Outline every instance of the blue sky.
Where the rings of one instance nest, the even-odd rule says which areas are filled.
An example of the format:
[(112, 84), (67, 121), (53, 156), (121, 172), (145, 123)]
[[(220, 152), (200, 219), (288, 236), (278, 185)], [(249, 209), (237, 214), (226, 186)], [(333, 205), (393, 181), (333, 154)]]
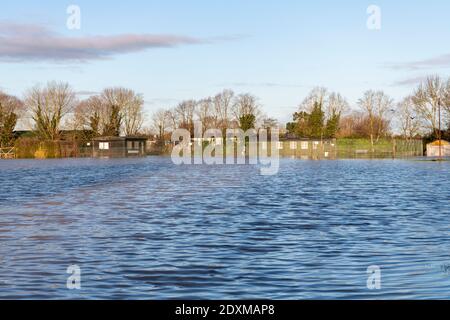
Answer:
[[(444, 0), (418, 1), (323, 1), (258, 1), (254, 0), (202, 1), (134, 1), (30, 1), (19, 0), (2, 4), (0, 15), (0, 88), (20, 96), (28, 87), (51, 80), (69, 81), (77, 91), (97, 92), (107, 86), (126, 86), (144, 94), (148, 113), (162, 107), (170, 107), (184, 99), (197, 99), (214, 94), (227, 87), (237, 92), (250, 92), (258, 96), (265, 113), (286, 122), (302, 100), (314, 86), (325, 86), (346, 96), (351, 104), (355, 104), (364, 91), (370, 89), (383, 89), (397, 100), (412, 91), (418, 80), (429, 74), (449, 75), (450, 59), (450, 3)], [(81, 30), (68, 30), (66, 26), (68, 5), (77, 4), (81, 9)], [(381, 30), (375, 31), (367, 29), (367, 7), (373, 4), (381, 8)], [(17, 26), (29, 26), (25, 31), (11, 33), (11, 29), (19, 30)], [(34, 35), (32, 29), (44, 28), (43, 34)], [(100, 44), (94, 51), (86, 47), (91, 43)], [(145, 38), (137, 45), (132, 42), (141, 35)], [(23, 42), (36, 42), (24, 49)], [(90, 55), (75, 57), (81, 51)], [(47, 44), (41, 37), (50, 37)]]

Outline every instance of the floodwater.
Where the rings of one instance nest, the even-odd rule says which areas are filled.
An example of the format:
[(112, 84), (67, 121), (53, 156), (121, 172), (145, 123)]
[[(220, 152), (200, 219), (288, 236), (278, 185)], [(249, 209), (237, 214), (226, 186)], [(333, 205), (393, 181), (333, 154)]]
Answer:
[[(261, 176), (256, 166), (174, 166), (169, 158), (152, 157), (144, 159), (100, 160), (87, 159), (38, 161), (30, 160), (0, 161), (0, 298), (7, 299), (323, 299), (401, 299), (450, 298), (450, 163), (399, 160), (309, 161), (282, 159), (279, 175)], [(67, 289), (67, 267), (79, 265), (81, 289)], [(380, 289), (368, 290), (368, 266), (380, 267)]]

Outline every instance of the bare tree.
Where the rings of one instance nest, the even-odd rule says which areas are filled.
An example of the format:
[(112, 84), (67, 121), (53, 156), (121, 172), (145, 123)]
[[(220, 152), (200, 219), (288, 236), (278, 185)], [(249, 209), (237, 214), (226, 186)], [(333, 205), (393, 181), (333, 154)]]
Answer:
[(372, 151), (374, 151), (374, 143), (375, 127), (376, 111), (375, 94), (377, 94), (373, 91), (366, 91), (363, 98), (358, 101), (358, 103), (362, 110), (365, 113), (369, 120), (369, 134), (371, 141)]
[(450, 129), (450, 78), (446, 81), (444, 97), (444, 103), (443, 101), (445, 111), (447, 116), (447, 119), (449, 127)]
[(178, 122), (179, 124), (177, 112), (176, 113), (175, 109), (170, 109), (166, 111), (167, 121), (168, 119), (168, 125), (167, 130), (174, 132), (178, 127)]
[(427, 78), (427, 80), (420, 84), (416, 90), (412, 98), (416, 113), (423, 121), (425, 127), (433, 132), (437, 136), (439, 136), (439, 112), (440, 106), (444, 108), (450, 104), (450, 81), (446, 83), (438, 76), (432, 76)]
[(211, 98), (206, 98), (201, 100), (200, 100), (197, 105), (196, 113), (198, 120), (202, 123), (204, 132), (205, 130), (217, 128), (218, 124), (218, 117), (216, 113), (214, 112), (214, 108), (213, 99)]
[(188, 100), (181, 102), (175, 109), (176, 115), (177, 113), (178, 121), (179, 121), (178, 128), (186, 129), (190, 131), (193, 136), (194, 132), (194, 118), (195, 110), (197, 103), (196, 101), (192, 100)]
[(93, 137), (101, 135), (104, 129), (103, 126), (105, 122), (104, 118), (105, 116), (105, 106), (100, 96), (93, 96), (82, 101), (76, 106), (74, 114), (74, 120), (75, 128), (79, 130), (91, 130)]
[(387, 118), (387, 113), (392, 111), (394, 104), (394, 100), (389, 96), (382, 91), (378, 91), (375, 95), (376, 109), (376, 120), (378, 121), (376, 133), (376, 141), (378, 142), (383, 133), (387, 131), (383, 123), (387, 123), (389, 125), (390, 121)]
[(332, 92), (328, 97), (326, 107), (326, 111), (325, 109), (327, 119), (329, 119), (334, 115), (338, 115), (340, 116), (349, 110), (349, 104), (347, 100), (340, 94), (335, 92)]
[(372, 151), (374, 152), (374, 147), (375, 139), (378, 141), (381, 135), (385, 130), (384, 122), (386, 121), (385, 116), (388, 111), (392, 109), (393, 101), (391, 98), (382, 91), (374, 91), (370, 90), (365, 92), (363, 98), (359, 99), (358, 103), (368, 120), (370, 140), (371, 140)]
[(317, 104), (324, 108), (327, 103), (329, 98), (329, 96), (328, 89), (323, 87), (317, 87), (313, 89), (303, 101), (300, 106), (300, 111), (307, 111), (305, 112), (311, 113), (315, 106)]
[(236, 97), (233, 106), (233, 112), (236, 122), (239, 123), (239, 127), (245, 131), (249, 129), (256, 128), (261, 120), (263, 115), (256, 97), (252, 95), (247, 93), (248, 94), (241, 94)]
[(233, 112), (235, 119), (235, 120), (239, 120), (240, 117), (246, 115), (255, 115), (255, 117), (258, 117), (262, 115), (262, 113), (256, 97), (248, 93), (244, 94), (241, 94), (236, 97), (234, 101), (233, 108)]
[(14, 130), (20, 117), (22, 116), (23, 112), (23, 102), (14, 96), (8, 95), (0, 91), (0, 147), (10, 146), (13, 141), (14, 137)]
[(142, 95), (135, 94), (132, 90), (130, 93), (131, 94), (128, 101), (125, 105), (122, 111), (123, 115), (124, 129), (125, 135), (130, 136), (138, 134), (142, 126), (144, 119), (144, 115), (143, 111), (144, 101)]
[(354, 111), (348, 114), (347, 114), (340, 119), (339, 129), (337, 134), (337, 138), (352, 138), (356, 137), (360, 134), (358, 131), (359, 123), (361, 123), (361, 119), (363, 118), (362, 114), (359, 112)]
[(114, 88), (108, 88), (103, 91), (100, 98), (102, 99), (104, 115), (102, 117), (102, 121), (103, 135), (119, 136), (122, 131), (125, 135), (137, 135), (142, 126), (143, 122), (143, 109), (144, 101), (142, 95), (137, 94), (132, 90), (119, 87)]
[(419, 134), (421, 126), (420, 120), (418, 116), (415, 111), (413, 99), (412, 97), (405, 97), (397, 106), (397, 112), (399, 124), (403, 135), (404, 139), (409, 140)]
[(222, 131), (225, 136), (226, 129), (230, 127), (233, 101), (235, 95), (232, 90), (226, 90), (216, 95), (213, 99), (214, 108), (215, 114), (216, 119), (217, 117), (218, 126)]
[[(152, 116), (152, 125), (154, 129), (158, 134), (159, 140), (163, 140), (167, 131), (167, 130), (171, 125), (171, 112), (163, 109), (158, 109)], [(173, 125), (176, 125), (176, 120), (175, 120)]]
[(48, 140), (57, 140), (60, 136), (60, 128), (62, 120), (66, 115), (73, 111), (76, 104), (76, 96), (69, 84), (60, 82), (50, 82), (43, 88), (36, 86), (27, 92), (25, 100), (25, 104), (35, 123), (35, 128), (41, 139)]

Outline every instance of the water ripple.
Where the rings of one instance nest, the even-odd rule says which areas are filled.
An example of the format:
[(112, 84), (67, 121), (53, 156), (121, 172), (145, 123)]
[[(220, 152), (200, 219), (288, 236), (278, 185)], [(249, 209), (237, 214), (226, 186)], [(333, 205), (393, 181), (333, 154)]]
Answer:
[[(310, 161), (282, 160), (280, 174), (270, 177), (260, 176), (257, 166), (173, 166), (169, 159), (155, 157), (135, 160), (56, 160), (44, 161), (22, 160), (0, 162), (0, 299), (246, 299), (261, 298), (284, 299), (401, 299), (450, 298), (450, 276), (442, 266), (449, 265), (450, 166), (446, 163), (403, 161)], [(82, 268), (82, 290), (74, 291), (66, 289), (67, 267), (74, 263)], [(371, 265), (382, 267), (382, 290), (368, 291), (366, 268)]]

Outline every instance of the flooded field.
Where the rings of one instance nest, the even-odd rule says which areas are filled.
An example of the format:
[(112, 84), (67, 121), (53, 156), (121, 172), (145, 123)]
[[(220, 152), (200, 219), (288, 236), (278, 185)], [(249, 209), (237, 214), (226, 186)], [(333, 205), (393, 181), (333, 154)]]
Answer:
[[(151, 157), (132, 160), (14, 160), (0, 161), (0, 298), (11, 299), (240, 299), (262, 298), (281, 299), (399, 299), (450, 298), (450, 163), (394, 160), (312, 161), (282, 159), (279, 175), (261, 176), (256, 166), (174, 166), (169, 158)], [(68, 277), (67, 268), (76, 264), (81, 270), (81, 290), (69, 290), (66, 285)], [(368, 290), (368, 266), (379, 266), (381, 270), (381, 290)]]

